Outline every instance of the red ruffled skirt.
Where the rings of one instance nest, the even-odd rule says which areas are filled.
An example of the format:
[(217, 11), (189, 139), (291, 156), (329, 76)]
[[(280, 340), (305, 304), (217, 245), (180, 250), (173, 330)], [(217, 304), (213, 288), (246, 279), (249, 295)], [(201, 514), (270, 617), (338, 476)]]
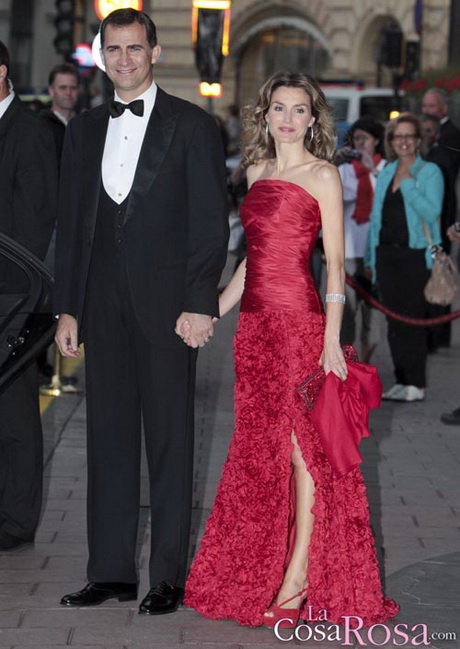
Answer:
[(340, 479), (335, 475), (326, 458), (303, 401), (294, 388), (317, 369), (324, 338), (324, 316), (293, 311), (241, 312), (235, 340), (235, 430), (213, 508), (198, 552), (192, 566), (186, 587), (185, 604), (213, 619), (230, 618), (242, 625), (257, 626), (263, 624), (263, 615), (272, 602), (281, 585), (293, 540), (293, 490), (291, 456), (292, 451), (291, 434), (294, 430), (308, 469), (315, 483), (314, 525), (309, 550), (308, 576), (308, 597), (303, 616), (325, 610), (330, 624), (343, 624), (343, 616), (352, 615), (361, 617), (365, 626), (386, 621), (398, 613), (398, 605), (383, 596), (363, 479), (359, 467)]

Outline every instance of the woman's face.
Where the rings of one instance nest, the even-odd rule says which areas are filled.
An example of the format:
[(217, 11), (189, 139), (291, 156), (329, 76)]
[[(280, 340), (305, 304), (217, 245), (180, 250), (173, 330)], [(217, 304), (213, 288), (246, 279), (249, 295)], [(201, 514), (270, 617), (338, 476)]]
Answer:
[(269, 131), (276, 143), (288, 143), (303, 142), (308, 128), (313, 125), (315, 118), (312, 116), (310, 96), (302, 89), (282, 86), (278, 88), (272, 93), (270, 105), (265, 118), (269, 127)]
[(393, 137), (391, 143), (394, 151), (398, 158), (408, 158), (415, 157), (420, 144), (420, 138), (417, 137), (415, 125), (409, 122), (403, 122), (398, 125), (393, 133)]
[(372, 156), (375, 152), (375, 150), (378, 144), (378, 140), (369, 133), (365, 131), (358, 128), (353, 132), (352, 141), (352, 148), (361, 151), (365, 152)]

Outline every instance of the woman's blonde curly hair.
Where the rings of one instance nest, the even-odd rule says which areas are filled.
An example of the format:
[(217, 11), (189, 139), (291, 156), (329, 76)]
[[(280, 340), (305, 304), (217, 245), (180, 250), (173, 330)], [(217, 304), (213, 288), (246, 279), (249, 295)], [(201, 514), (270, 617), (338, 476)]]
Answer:
[(312, 114), (315, 118), (313, 129), (313, 136), (311, 140), (311, 129), (307, 130), (304, 142), (305, 148), (316, 157), (327, 160), (332, 161), (336, 147), (336, 139), (334, 123), (331, 109), (328, 105), (324, 95), (316, 80), (307, 74), (297, 72), (281, 71), (272, 75), (260, 89), (258, 99), (255, 105), (246, 107), (243, 112), (243, 131), (242, 142), (245, 164), (250, 165), (266, 159), (272, 159), (276, 157), (275, 147), (273, 138), (266, 130), (266, 115), (269, 109), (273, 92), (281, 87), (300, 88), (310, 97)]

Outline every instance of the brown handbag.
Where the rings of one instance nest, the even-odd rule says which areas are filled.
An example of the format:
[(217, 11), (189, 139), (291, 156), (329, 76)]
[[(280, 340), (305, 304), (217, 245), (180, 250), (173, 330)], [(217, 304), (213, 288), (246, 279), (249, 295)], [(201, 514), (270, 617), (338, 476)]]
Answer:
[(457, 271), (449, 255), (439, 246), (433, 246), (432, 239), (424, 222), (423, 227), (427, 239), (431, 247), (433, 259), (433, 266), (431, 271), (431, 275), (424, 289), (425, 299), (431, 304), (446, 306), (451, 304), (457, 291), (456, 278)]

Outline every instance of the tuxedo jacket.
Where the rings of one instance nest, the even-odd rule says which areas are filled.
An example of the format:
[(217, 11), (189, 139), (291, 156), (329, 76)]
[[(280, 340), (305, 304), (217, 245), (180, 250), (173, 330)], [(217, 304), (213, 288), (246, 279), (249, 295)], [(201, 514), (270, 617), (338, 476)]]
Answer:
[(24, 246), (41, 259), (44, 259), (55, 224), (58, 189), (58, 168), (54, 142), (52, 134), (46, 125), (16, 97), (0, 119), (0, 230)]
[(451, 159), (452, 168), (455, 178), (458, 173), (460, 168), (460, 130), (449, 118), (447, 121), (440, 125), (440, 132), (439, 145), (445, 148)]
[[(161, 336), (162, 343), (176, 342), (174, 331), (175, 321), (182, 311), (218, 316), (217, 286), (226, 258), (228, 226), (224, 152), (214, 119), (195, 105), (169, 95), (158, 88), (156, 100), (147, 127), (126, 209), (122, 234), (129, 288), (135, 314), (145, 334), (154, 342)], [(67, 126), (62, 159), (58, 216), (56, 264), (55, 312), (73, 315), (79, 322), (80, 341), (85, 339), (81, 327), (101, 186), (101, 166), (109, 118), (108, 105), (104, 104), (75, 117)]]

